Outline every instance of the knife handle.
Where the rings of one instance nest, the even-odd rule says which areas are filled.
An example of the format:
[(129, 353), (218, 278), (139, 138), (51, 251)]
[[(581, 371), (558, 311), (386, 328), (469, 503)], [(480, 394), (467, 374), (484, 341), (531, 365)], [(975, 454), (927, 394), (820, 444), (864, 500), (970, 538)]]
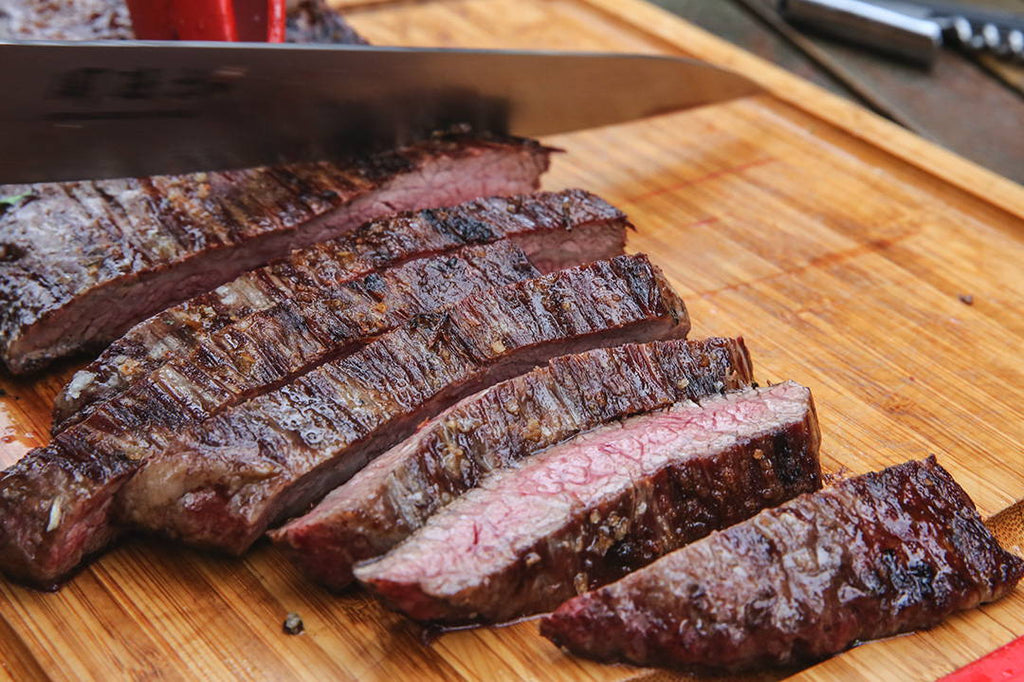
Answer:
[(786, 20), (826, 34), (897, 56), (925, 66), (930, 66), (942, 42), (942, 28), (936, 21), (911, 16), (861, 0), (778, 0), (779, 11)]
[(285, 38), (285, 0), (127, 0), (136, 38), (144, 40), (181, 40), (214, 41), (283, 42)]

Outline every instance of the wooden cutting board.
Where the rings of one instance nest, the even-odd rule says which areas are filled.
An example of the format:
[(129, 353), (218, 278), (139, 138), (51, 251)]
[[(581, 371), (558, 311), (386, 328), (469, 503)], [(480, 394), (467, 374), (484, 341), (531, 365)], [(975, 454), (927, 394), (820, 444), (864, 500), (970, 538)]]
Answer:
[[(935, 452), (988, 516), (1024, 496), (1024, 189), (964, 161), (648, 5), (632, 0), (457, 0), (370, 2), (343, 2), (354, 25), (375, 44), (637, 51), (691, 55), (741, 70), (764, 83), (772, 94), (639, 122), (544, 140), (564, 149), (544, 183), (549, 190), (578, 185), (595, 191), (627, 211), (638, 226), (629, 247), (652, 254), (690, 306), (695, 335), (745, 335), (761, 381), (792, 378), (813, 388), (820, 414), (825, 468), (859, 473)], [(571, 659), (537, 635), (535, 623), (452, 633), (427, 641), (419, 628), (360, 594), (335, 598), (306, 582), (270, 546), (260, 545), (244, 562), (220, 559), (150, 540), (132, 540), (96, 562), (57, 594), (41, 594), (0, 582), (0, 675), (17, 680), (40, 679), (498, 679), (569, 680), (671, 679), (669, 674)], [(934, 630), (861, 646), (798, 674), (799, 679), (934, 679), (1024, 634), (1024, 589), (997, 603), (955, 617)], [(45, 440), (53, 396), (75, 367), (69, 365), (29, 382), (0, 377), (0, 459), (5, 466)], [(282, 634), (281, 621), (291, 610), (302, 615), (307, 632), (299, 637)]]

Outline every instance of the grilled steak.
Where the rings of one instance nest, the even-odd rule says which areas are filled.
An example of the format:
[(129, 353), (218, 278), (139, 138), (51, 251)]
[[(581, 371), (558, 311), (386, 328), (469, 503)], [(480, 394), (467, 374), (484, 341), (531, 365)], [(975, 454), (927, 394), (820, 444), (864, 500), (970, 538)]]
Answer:
[(302, 510), (351, 476), (376, 455), (411, 434), (416, 426), (466, 395), (569, 352), (626, 342), (684, 335), (689, 326), (684, 307), (645, 256), (621, 256), (473, 296), (440, 312), (419, 317), (340, 362), (329, 363), (276, 391), (255, 398), (203, 423), (195, 432), (157, 454), (148, 454), (138, 473), (125, 486), (122, 497), (125, 519), (133, 524), (196, 544), (240, 554), (272, 523)]
[[(333, 311), (368, 293), (381, 299), (373, 303), (395, 307), (384, 292), (374, 293), (371, 288), (386, 288), (372, 272), (464, 245), (510, 238), (524, 248), (531, 260), (547, 272), (621, 254), (625, 241), (626, 216), (596, 196), (578, 189), (561, 192), (475, 200), (455, 207), (403, 214), (367, 223), (344, 237), (294, 252), (287, 259), (244, 274), (213, 291), (194, 297), (137, 325), (103, 352), (97, 360), (76, 374), (55, 401), (54, 433), (88, 416), (96, 406), (117, 396), (135, 381), (145, 377), (172, 358), (181, 359), (198, 352), (216, 354), (226, 338), (231, 345), (242, 329), (260, 329), (254, 318), (260, 313), (278, 307), (290, 316), (317, 326), (316, 318), (324, 318), (323, 306), (328, 305), (327, 324), (335, 325)], [(342, 325), (332, 335), (347, 334), (352, 324)], [(420, 306), (415, 312), (433, 309)]]
[(999, 598), (1011, 591), (1024, 572), (1024, 561), (1003, 550), (983, 525), (969, 497), (932, 457), (846, 480), (829, 489), (801, 497), (673, 553), (618, 582), (565, 603), (542, 623), (542, 634), (575, 653), (598, 659), (723, 671), (813, 661), (841, 651), (855, 642), (933, 626), (955, 611)]
[(512, 466), (522, 459), (588, 429), (616, 419), (668, 406), (682, 399), (694, 399), (751, 382), (750, 359), (741, 339), (709, 339), (700, 341), (670, 340), (598, 350), (555, 358), (546, 366), (496, 385), (463, 400), (426, 424), (412, 437), (375, 460), (345, 484), (330, 493), (313, 511), (270, 534), (274, 539), (308, 575), (336, 590), (349, 585), (354, 563), (383, 554), (418, 529), (437, 510), (474, 486), (491, 471)]
[(498, 471), (428, 520), (416, 533), (383, 557), (357, 566), (353, 575), (391, 605), (417, 619), (442, 622), (499, 621), (551, 609), (573, 595), (617, 579), (665, 553), (797, 495), (820, 487), (819, 432), (809, 390), (790, 382), (763, 389), (751, 389), (702, 399), (606, 425), (526, 460), (521, 467)]
[[(1, 0), (0, 5), (0, 38), (63, 40), (110, 40), (131, 39), (135, 37), (132, 27), (131, 18), (124, 0)], [(286, 40), (290, 42), (365, 44), (365, 40), (350, 27), (337, 12), (327, 7), (324, 0), (303, 0), (288, 12)]]
[(530, 141), (456, 137), (435, 138), (395, 151), (341, 164), (318, 163), (203, 174), (71, 183), (2, 186), (0, 195), (28, 195), (0, 217), (0, 302), (0, 357), (13, 373), (23, 373), (40, 367), (58, 357), (111, 341), (139, 320), (174, 303), (209, 290), (291, 250), (343, 234), (371, 218), (397, 211), (451, 204), (484, 195), (509, 194), (533, 190), (547, 163), (547, 150)]
[[(241, 404), (191, 430), (194, 435), (169, 449), (167, 439), (177, 430), (168, 415), (188, 414), (187, 406), (175, 400), (175, 383), (169, 383), (162, 401), (136, 401), (137, 409), (103, 409), (58, 435), (49, 447), (35, 451), (0, 476), (0, 561), (6, 574), (40, 586), (52, 585), (92, 552), (100, 550), (112, 538), (117, 520), (112, 502), (126, 480), (144, 464), (146, 470), (134, 480), (123, 504), (128, 521), (180, 535), (191, 541), (241, 552), (279, 515), (296, 512), (345, 478), (372, 456), (409, 434), (414, 425), (468, 393), (563, 352), (632, 340), (684, 335), (689, 326), (684, 307), (644, 256), (622, 257), (540, 278), (469, 299), (442, 312), (421, 316), (343, 360), (332, 362), (275, 391)], [(138, 385), (115, 402), (121, 404), (142, 389)]]
[(537, 273), (520, 249), (505, 240), (488, 245), (470, 246), (445, 254), (425, 257), (356, 278), (319, 299), (309, 296), (292, 304), (277, 306), (251, 315), (242, 326), (212, 334), (202, 348), (175, 357), (109, 401), (101, 404), (87, 419), (61, 432), (48, 447), (35, 450), (0, 477), (0, 559), (4, 570), (37, 584), (50, 584), (77, 564), (89, 547), (100, 550), (108, 541), (109, 500), (147, 451), (160, 451), (182, 430), (260, 391), (268, 391), (300, 372), (332, 358), (340, 357), (409, 317), (462, 299), (466, 294), (526, 279)]

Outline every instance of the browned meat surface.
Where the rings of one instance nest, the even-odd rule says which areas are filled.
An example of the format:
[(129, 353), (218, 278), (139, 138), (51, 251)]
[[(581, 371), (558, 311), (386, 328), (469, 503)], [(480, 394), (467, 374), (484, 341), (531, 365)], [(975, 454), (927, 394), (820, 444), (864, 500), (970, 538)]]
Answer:
[(342, 164), (321, 163), (180, 176), (0, 187), (0, 195), (28, 195), (0, 217), (0, 245), (5, 256), (0, 264), (0, 357), (15, 374), (39, 368), (56, 358), (111, 341), (141, 319), (182, 300), (211, 289), (294, 249), (341, 235), (369, 219), (399, 211), (451, 204), (482, 196), (520, 193), (534, 190), (547, 164), (547, 150), (530, 141), (453, 137), (438, 137), (400, 150)]
[[(128, 519), (159, 530), (167, 517), (183, 530), (168, 525), (168, 531), (214, 545), (203, 534), (216, 536), (228, 548), (241, 552), (277, 515), (278, 507), (291, 514), (317, 498), (375, 454), (408, 434), (413, 426), (469, 392), (559, 354), (578, 348), (685, 334), (689, 326), (683, 306), (644, 257), (622, 257), (505, 288), (436, 313), (421, 316), (343, 360), (333, 362), (266, 395), (250, 400), (195, 428), (186, 428), (198, 394), (178, 393), (190, 373), (170, 374), (165, 385), (141, 384), (58, 436), (49, 447), (36, 450), (0, 476), (0, 561), (6, 574), (37, 585), (51, 585), (109, 540), (116, 514), (110, 500), (142, 463), (146, 468), (124, 505)], [(167, 443), (181, 431), (193, 435), (171, 448)], [(244, 509), (228, 506), (245, 501)]]
[[(124, 0), (0, 0), (0, 38), (66, 40), (117, 40), (134, 38), (130, 14)], [(365, 40), (354, 31), (337, 12), (329, 8), (323, 0), (303, 0), (287, 14), (287, 42), (365, 44)]]
[(552, 609), (569, 597), (617, 579), (672, 550), (797, 495), (820, 487), (818, 426), (809, 390), (789, 382), (764, 389), (751, 389), (684, 402), (669, 409), (636, 416), (594, 430), (524, 461), (520, 467), (498, 471), (430, 518), (420, 529), (382, 558), (355, 566), (354, 576), (392, 606), (416, 619), (441, 622), (500, 621)]
[(801, 497), (673, 553), (618, 582), (565, 603), (542, 623), (541, 633), (575, 653), (598, 659), (719, 671), (812, 661), (840, 652), (856, 642), (934, 626), (953, 613), (1009, 594), (1024, 573), (1024, 561), (1003, 550), (985, 527), (966, 492), (931, 457), (846, 480), (829, 489)]
[(489, 245), (471, 246), (372, 272), (350, 281), (329, 296), (307, 299), (301, 311), (285, 303), (249, 316), (246, 324), (211, 336), (203, 348), (173, 358), (94, 411), (88, 418), (60, 433), (48, 447), (35, 450), (0, 477), (0, 558), (6, 569), (34, 582), (50, 582), (80, 561), (83, 543), (97, 542), (97, 549), (109, 542), (109, 500), (147, 451), (163, 448), (182, 430), (260, 391), (270, 390), (293, 376), (331, 358), (340, 357), (411, 316), (460, 300), (470, 293), (527, 279), (537, 273), (519, 248), (504, 240)]
[(147, 447), (140, 471), (125, 485), (122, 497), (125, 519), (136, 526), (162, 532), (190, 543), (240, 554), (271, 524), (302, 511), (364, 466), (369, 460), (411, 434), (415, 427), (466, 395), (544, 363), (552, 357), (589, 348), (684, 336), (689, 327), (684, 307), (645, 256), (621, 256), (476, 295), (437, 313), (421, 316), (342, 361), (329, 363), (276, 391), (262, 395), (216, 416), (159, 453)]
[[(531, 261), (547, 272), (621, 254), (628, 224), (624, 215), (601, 199), (580, 189), (560, 192), (480, 199), (453, 207), (402, 214), (369, 222), (344, 237), (293, 252), (288, 258), (244, 274), (212, 291), (195, 297), (139, 323), (104, 351), (97, 360), (76, 374), (55, 400), (54, 433), (86, 417), (100, 404), (115, 397), (169, 361), (199, 363), (233, 353), (247, 329), (258, 331), (252, 340), (267, 345), (259, 332), (262, 318), (301, 320), (307, 334), (323, 327), (327, 342), (286, 349), (295, 356), (283, 365), (272, 367), (270, 382), (278, 381), (323, 358), (321, 349), (333, 347), (338, 337), (349, 338), (352, 321), (339, 324), (337, 311), (350, 315), (350, 306), (384, 306), (390, 311), (422, 312), (438, 306), (408, 306), (373, 272), (470, 244), (483, 244), (507, 237), (524, 248)], [(418, 279), (456, 276), (456, 269), (444, 269), (442, 259), (404, 278), (405, 296), (429, 295), (441, 284), (428, 281), (416, 292)], [(264, 375), (246, 370), (247, 390), (259, 387)], [(446, 281), (445, 296), (458, 291), (456, 281)], [(466, 292), (477, 286), (472, 276), (465, 281)]]
[(555, 358), (547, 365), (468, 397), (425, 424), (414, 436), (382, 455), (325, 498), (314, 510), (271, 533), (276, 543), (312, 578), (337, 590), (351, 583), (353, 564), (383, 554), (414, 532), (436, 511), (473, 487), (489, 472), (512, 466), (522, 459), (584, 431), (616, 419), (669, 406), (680, 400), (697, 398), (748, 384), (752, 380), (749, 356), (741, 339), (711, 339), (696, 341), (671, 340), (601, 349)]

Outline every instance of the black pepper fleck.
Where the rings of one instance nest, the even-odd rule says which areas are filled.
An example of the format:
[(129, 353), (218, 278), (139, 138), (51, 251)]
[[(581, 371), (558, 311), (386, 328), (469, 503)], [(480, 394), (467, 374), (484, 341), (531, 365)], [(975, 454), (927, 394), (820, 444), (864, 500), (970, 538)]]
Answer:
[(5, 397), (7, 394), (6, 390), (5, 390), (2, 388), (0, 388), (0, 397)]
[(287, 615), (283, 623), (283, 632), (290, 635), (296, 635), (301, 634), (304, 630), (304, 625), (301, 617), (296, 613), (292, 612)]
[(973, 305), (974, 301), (973, 295), (969, 294), (961, 294), (957, 297), (961, 302), (968, 306)]

